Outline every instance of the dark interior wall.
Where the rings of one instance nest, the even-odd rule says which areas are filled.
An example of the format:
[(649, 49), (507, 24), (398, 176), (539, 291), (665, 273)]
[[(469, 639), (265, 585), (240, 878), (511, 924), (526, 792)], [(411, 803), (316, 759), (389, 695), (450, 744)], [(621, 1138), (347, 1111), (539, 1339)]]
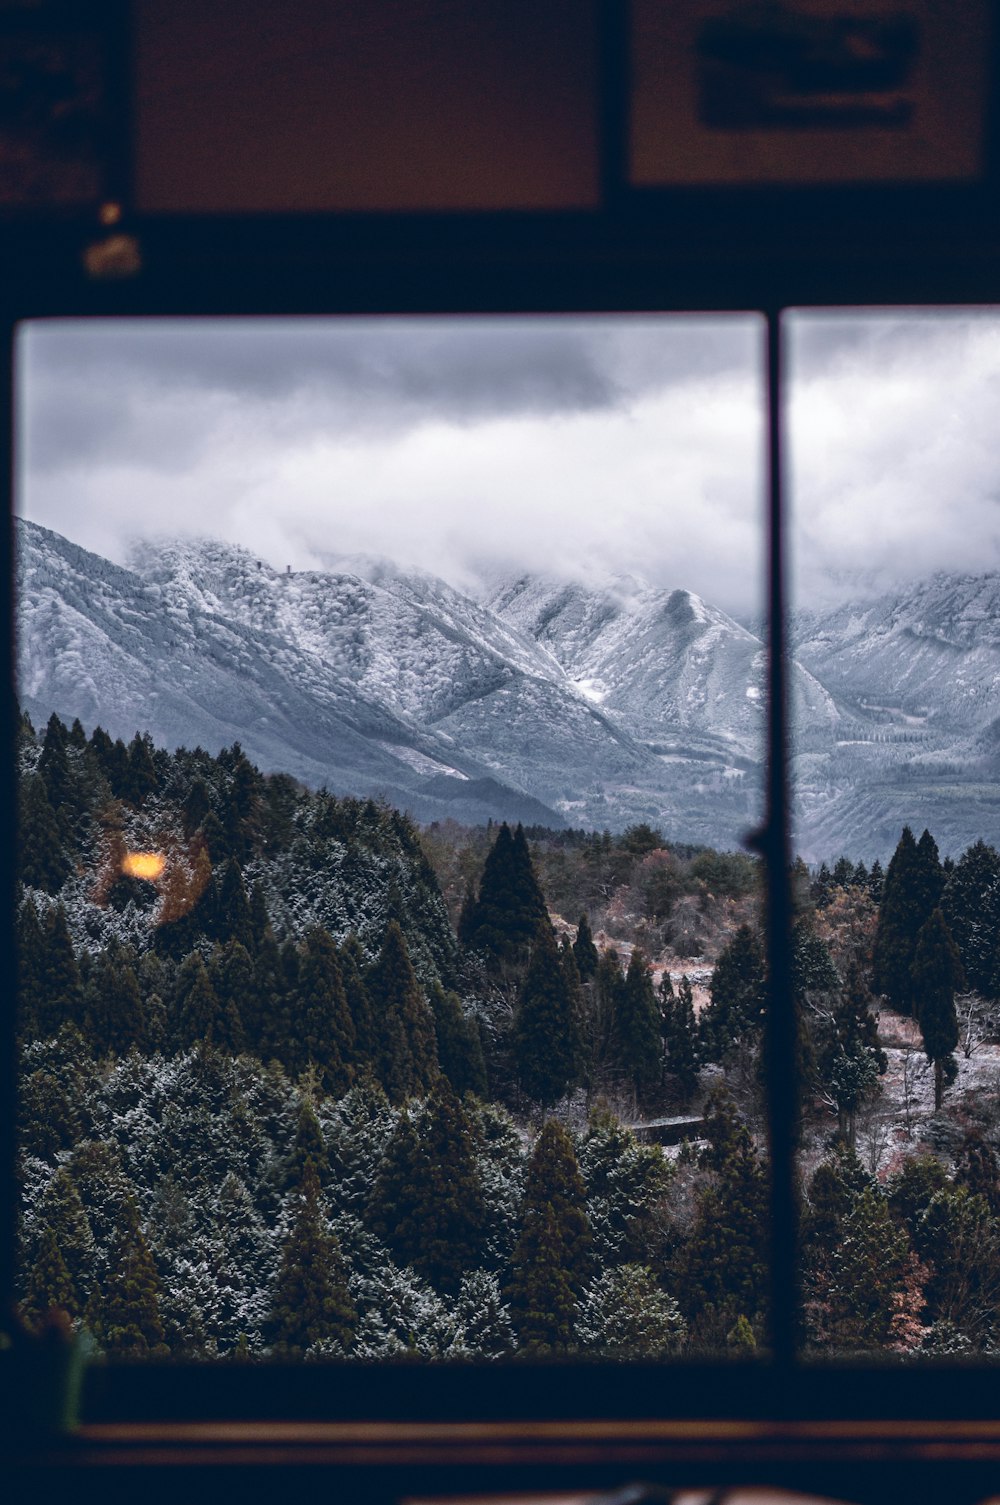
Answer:
[(137, 0), (133, 9), (136, 206), (150, 212), (453, 210), (583, 208), (597, 204), (598, 192), (598, 0), (259, 0)]

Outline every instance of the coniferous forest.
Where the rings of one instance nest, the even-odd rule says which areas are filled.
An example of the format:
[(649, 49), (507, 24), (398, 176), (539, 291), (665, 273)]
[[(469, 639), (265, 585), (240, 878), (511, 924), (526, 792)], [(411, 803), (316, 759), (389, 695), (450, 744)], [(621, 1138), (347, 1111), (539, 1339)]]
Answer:
[[(767, 1344), (768, 1194), (762, 1052), (767, 992), (758, 871), (751, 857), (678, 845), (647, 825), (606, 833), (417, 825), (385, 804), (310, 791), (285, 775), (261, 775), (239, 748), (166, 752), (139, 732), (129, 745), (54, 716), (42, 731), (21, 720), (18, 943), (20, 1064), (21, 1319), (38, 1330), (60, 1309), (111, 1357), (493, 1360), (517, 1356), (634, 1359), (749, 1353)], [(805, 1347), (816, 1354), (992, 1354), (1000, 1340), (1000, 854), (982, 841), (942, 862), (932, 835), (905, 828), (885, 872), (842, 858), (813, 872), (796, 864), (793, 972), (803, 1106), (800, 1160)]]

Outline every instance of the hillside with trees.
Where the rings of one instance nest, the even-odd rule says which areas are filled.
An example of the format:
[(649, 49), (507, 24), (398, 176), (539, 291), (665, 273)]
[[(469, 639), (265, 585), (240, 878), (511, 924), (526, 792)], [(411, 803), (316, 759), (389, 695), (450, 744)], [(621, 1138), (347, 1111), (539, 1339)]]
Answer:
[[(756, 860), (672, 843), (646, 825), (609, 833), (416, 824), (382, 803), (312, 792), (283, 774), (262, 776), (240, 749), (164, 751), (139, 732), (129, 744), (52, 717), (42, 733), (22, 719), (20, 885), (17, 924), (20, 1007), (20, 1316), (35, 1330), (59, 1307), (109, 1355), (135, 1357), (489, 1360), (576, 1355), (618, 1359), (747, 1352), (767, 1343), (767, 1182), (762, 1064), (767, 993)], [(991, 1352), (1000, 1335), (1000, 1183), (994, 1017), (1000, 997), (1000, 854), (980, 841), (953, 864), (906, 828), (887, 872), (842, 860), (812, 873), (797, 866), (793, 969), (804, 1112), (801, 1163), (807, 1345), (828, 1354)], [(668, 1120), (675, 1143), (656, 1142)]]

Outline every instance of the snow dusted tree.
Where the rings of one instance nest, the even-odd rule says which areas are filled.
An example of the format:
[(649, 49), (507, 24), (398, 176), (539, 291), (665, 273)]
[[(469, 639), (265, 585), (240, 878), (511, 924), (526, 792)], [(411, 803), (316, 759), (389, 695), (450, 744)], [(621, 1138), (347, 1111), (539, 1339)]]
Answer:
[(400, 1262), (411, 1266), (439, 1290), (457, 1291), (464, 1273), (480, 1263), (486, 1214), (482, 1185), (477, 1167), (473, 1125), (446, 1078), (439, 1078), (423, 1112), (416, 1118), (405, 1112), (399, 1120), (380, 1168), (368, 1213), (368, 1221)]
[(512, 1258), (510, 1283), (506, 1292), (520, 1346), (537, 1353), (564, 1352), (575, 1345), (578, 1304), (592, 1271), (590, 1228), (586, 1213), (586, 1196), (571, 1138), (557, 1121), (549, 1118), (542, 1129), (528, 1165), (521, 1215), (521, 1232)]
[(322, 1207), (321, 1189), (314, 1165), (307, 1163), (297, 1201), (294, 1223), (283, 1247), (266, 1330), (273, 1352), (284, 1357), (300, 1358), (316, 1345), (334, 1345), (342, 1352), (349, 1350), (357, 1324), (357, 1312), (348, 1287), (347, 1271), (337, 1240), (329, 1229)]
[(686, 1324), (676, 1301), (659, 1286), (651, 1269), (641, 1264), (626, 1264), (605, 1270), (592, 1282), (581, 1304), (577, 1325), (577, 1333), (581, 1346), (611, 1360), (656, 1362), (680, 1352), (686, 1336)]
[(538, 927), (526, 975), (519, 993), (513, 1036), (514, 1059), (518, 1078), (528, 1096), (545, 1108), (557, 1102), (580, 1080), (582, 1056), (579, 1014), (548, 917)]

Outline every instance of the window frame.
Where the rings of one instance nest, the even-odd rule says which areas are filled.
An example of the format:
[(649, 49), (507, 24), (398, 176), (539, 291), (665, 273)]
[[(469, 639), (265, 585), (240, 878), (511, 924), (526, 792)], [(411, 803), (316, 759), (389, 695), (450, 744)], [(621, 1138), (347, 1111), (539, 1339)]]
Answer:
[[(953, 190), (904, 191), (893, 201), (907, 213), (873, 241), (863, 217), (871, 196), (794, 190), (753, 196), (725, 193), (601, 215), (367, 216), (335, 221), (298, 219), (136, 222), (147, 270), (135, 283), (89, 283), (80, 271), (79, 252), (95, 232), (82, 223), (55, 246), (29, 226), (16, 233), (1, 318), (12, 358), (14, 329), (22, 319), (75, 316), (293, 315), (470, 313), (761, 312), (768, 324), (769, 732), (768, 814), (758, 844), (768, 862), (772, 1024), (772, 1160), (775, 1314), (773, 1357), (749, 1365), (581, 1365), (448, 1368), (236, 1367), (110, 1365), (89, 1375), (84, 1412), (91, 1422), (75, 1440), (72, 1458), (97, 1470), (120, 1462), (335, 1465), (349, 1478), (394, 1493), (402, 1480), (450, 1490), (502, 1479), (505, 1487), (610, 1483), (637, 1472), (679, 1483), (712, 1476), (814, 1484), (821, 1466), (826, 1490), (860, 1466), (907, 1468), (917, 1488), (936, 1475), (934, 1460), (964, 1457), (971, 1489), (980, 1491), (1000, 1459), (1000, 1407), (990, 1392), (996, 1369), (982, 1364), (920, 1369), (802, 1364), (795, 1355), (794, 1156), (793, 1022), (787, 989), (789, 916), (781, 318), (788, 307), (1000, 304), (1000, 224)], [(5, 1042), (0, 1137), (5, 1183), (1, 1277), (11, 1309), (14, 1223), (13, 878), (4, 892)], [(946, 255), (932, 239), (914, 252), (912, 236), (958, 208), (957, 239)], [(4, 468), (10, 513), (14, 456), (12, 360), (7, 359)], [(11, 529), (4, 530), (0, 586), (8, 626), (13, 622)], [(7, 779), (0, 818), (10, 851), (16, 838), (13, 780)], [(2, 754), (13, 769), (14, 701), (8, 693), (2, 723)], [(815, 248), (838, 205), (851, 212), (838, 237)], [(749, 254), (730, 243), (734, 213), (749, 230)], [(34, 1461), (70, 1457), (46, 1444)]]

